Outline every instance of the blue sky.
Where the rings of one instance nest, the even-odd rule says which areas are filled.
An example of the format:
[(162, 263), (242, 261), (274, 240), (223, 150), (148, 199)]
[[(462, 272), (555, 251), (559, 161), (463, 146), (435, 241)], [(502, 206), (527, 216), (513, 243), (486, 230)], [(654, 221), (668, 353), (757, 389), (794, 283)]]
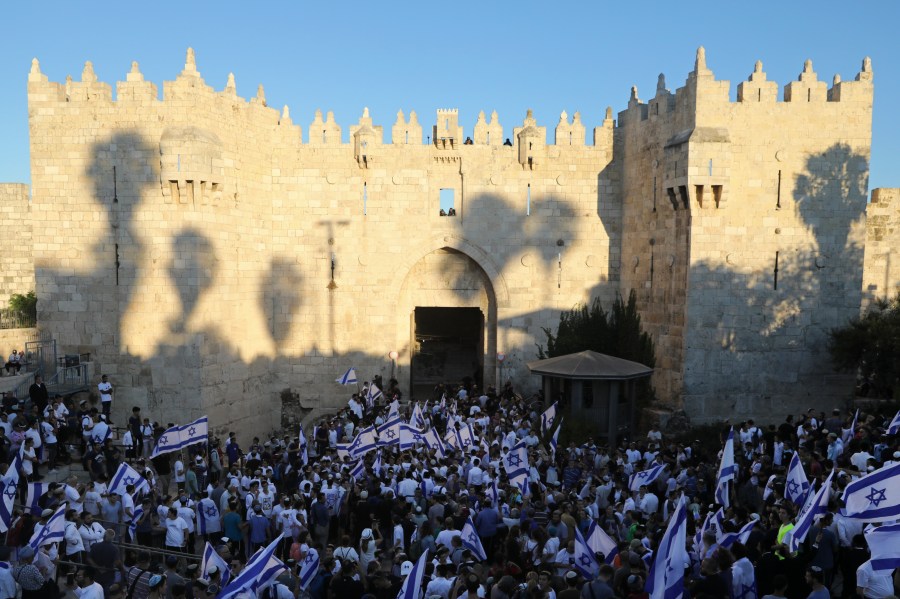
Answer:
[(665, 72), (669, 89), (680, 87), (692, 66), (697, 45), (706, 46), (708, 64), (718, 78), (731, 80), (733, 98), (737, 83), (748, 76), (756, 59), (762, 60), (769, 79), (783, 85), (800, 74), (804, 59), (811, 58), (820, 78), (830, 83), (834, 72), (852, 80), (866, 54), (874, 60), (875, 100), (870, 187), (900, 187), (900, 38), (900, 3), (895, 0), (733, 3), (729, 2), (518, 2), (407, 2), (171, 2), (163, 0), (153, 3), (105, 2), (8, 2), (3, 9), (4, 33), (0, 43), (0, 181), (30, 181), (26, 81), (32, 57), (40, 58), (42, 71), (55, 81), (80, 77), (84, 61), (90, 59), (100, 80), (110, 83), (124, 79), (134, 59), (147, 79), (159, 84), (174, 78), (183, 66), (186, 47), (194, 47), (201, 76), (216, 89), (224, 88), (229, 71), (235, 74), (239, 96), (252, 97), (262, 82), (269, 106), (290, 105), (292, 119), (306, 130), (317, 108), (332, 110), (345, 133), (367, 105), (375, 122), (389, 131), (398, 109), (415, 110), (426, 129), (433, 123), (435, 108), (459, 107), (461, 123), (470, 135), (479, 110), (496, 111), (506, 132), (521, 123), (527, 108), (532, 108), (539, 123), (553, 129), (561, 111), (579, 111), (589, 130), (601, 121), (607, 104), (617, 112), (625, 107), (631, 85), (637, 85), (642, 99), (652, 97), (658, 73)]

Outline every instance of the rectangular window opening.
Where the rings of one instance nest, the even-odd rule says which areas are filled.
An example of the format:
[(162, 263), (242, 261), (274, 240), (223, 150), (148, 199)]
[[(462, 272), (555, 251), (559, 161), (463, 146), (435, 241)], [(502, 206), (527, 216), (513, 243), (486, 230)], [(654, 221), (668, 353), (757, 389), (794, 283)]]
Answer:
[(714, 201), (716, 208), (719, 208), (722, 197), (722, 193), (723, 187), (722, 185), (713, 185), (712, 188), (713, 193)]
[(703, 201), (704, 185), (696, 185), (695, 188), (697, 202), (699, 207), (702, 208), (703, 206)]
[(711, 159), (709, 160), (708, 169), (708, 176), (712, 176), (713, 174), (713, 160)]
[(689, 196), (686, 184), (679, 186), (679, 192), (684, 209), (689, 209)]
[(323, 144), (326, 143), (326, 131), (327, 130), (323, 129), (322, 134), (322, 142)]
[(368, 183), (364, 182), (363, 195), (363, 216), (367, 215), (367, 202), (368, 198), (367, 191), (367, 184)]
[(531, 187), (530, 182), (527, 186), (526, 201), (526, 216), (530, 216), (531, 212)]
[(782, 171), (780, 170), (778, 171), (777, 186), (777, 194), (776, 209), (781, 209), (781, 193)]
[(489, 130), (486, 134), (486, 142), (489, 146), (490, 144), (490, 132)]
[(440, 216), (456, 216), (455, 203), (455, 189), (451, 188), (440, 188)]

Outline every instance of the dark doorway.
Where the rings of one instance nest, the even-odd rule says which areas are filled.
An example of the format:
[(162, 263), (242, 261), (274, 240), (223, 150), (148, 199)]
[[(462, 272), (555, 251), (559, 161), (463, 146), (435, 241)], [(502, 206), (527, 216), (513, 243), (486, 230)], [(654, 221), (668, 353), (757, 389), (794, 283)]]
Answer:
[(479, 308), (450, 308), (416, 307), (413, 314), (413, 347), (410, 388), (413, 398), (420, 400), (440, 398), (434, 396), (435, 387), (441, 383), (457, 384), (464, 383), (475, 383), (482, 389), (482, 381), (484, 357), (484, 315)]

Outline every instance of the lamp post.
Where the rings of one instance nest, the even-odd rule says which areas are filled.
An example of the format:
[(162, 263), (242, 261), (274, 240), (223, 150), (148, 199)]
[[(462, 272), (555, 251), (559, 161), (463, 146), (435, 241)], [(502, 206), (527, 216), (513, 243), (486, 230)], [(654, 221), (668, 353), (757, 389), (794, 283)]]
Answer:
[(395, 379), (394, 378), (394, 373), (395, 369), (396, 361), (399, 356), (398, 352), (395, 350), (391, 350), (388, 354), (391, 360), (391, 380)]

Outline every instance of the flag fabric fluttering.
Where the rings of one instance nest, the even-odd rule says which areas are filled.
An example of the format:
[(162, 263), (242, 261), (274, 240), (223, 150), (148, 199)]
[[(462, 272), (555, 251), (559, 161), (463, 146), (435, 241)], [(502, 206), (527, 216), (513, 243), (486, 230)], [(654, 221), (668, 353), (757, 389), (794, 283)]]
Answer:
[(461, 531), (460, 535), (463, 546), (471, 550), (474, 557), (481, 562), (487, 561), (487, 555), (475, 528), (475, 527), (470, 515), (467, 519)]
[(751, 521), (744, 525), (739, 531), (731, 533), (724, 533), (718, 543), (722, 547), (728, 548), (736, 542), (746, 544), (749, 539), (751, 533), (757, 522), (755, 519), (751, 519)]
[(374, 424), (360, 430), (348, 447), (350, 457), (357, 459), (362, 457), (369, 451), (375, 449), (378, 443), (378, 438)]
[(423, 411), (418, 402), (416, 402), (413, 409), (410, 420), (410, 424), (415, 427), (419, 429), (424, 430), (426, 424)]
[[(573, 566), (579, 572), (588, 580), (595, 578), (599, 571), (599, 564), (595, 556), (595, 552), (590, 547), (578, 528), (575, 526), (575, 553)], [(591, 524), (595, 524), (592, 520)]]
[(900, 566), (900, 524), (891, 524), (883, 526), (868, 528), (864, 533), (870, 553), (870, 559), (872, 567), (875, 571), (884, 570), (892, 571)]
[(827, 510), (831, 492), (831, 484), (834, 473), (832, 470), (811, 502), (807, 504), (797, 517), (795, 527), (788, 532), (789, 538), (786, 543), (790, 552), (796, 551), (805, 539), (809, 530), (813, 525), (817, 516), (824, 514)]
[(120, 497), (126, 494), (127, 485), (132, 484), (135, 488), (135, 494), (150, 494), (150, 486), (147, 480), (139, 473), (130, 466), (124, 462), (119, 465), (117, 470), (109, 484), (108, 491), (117, 493)]
[(358, 383), (356, 372), (354, 367), (350, 367), (345, 373), (336, 379), (336, 382), (342, 385), (350, 385)]
[(394, 445), (400, 443), (401, 427), (401, 421), (398, 415), (376, 428), (378, 437), (377, 446), (383, 446)]
[(503, 466), (510, 483), (517, 486), (522, 491), (523, 495), (527, 492), (528, 475), (530, 469), (525, 441), (523, 440), (516, 444), (502, 459)]
[(900, 411), (898, 411), (894, 418), (890, 423), (888, 427), (888, 431), (887, 431), (889, 435), (895, 435), (900, 433)]
[(540, 424), (541, 422), (541, 432), (542, 436), (547, 434), (551, 430), (555, 423), (558, 409), (558, 402), (554, 402), (551, 406), (546, 409), (541, 415)]
[(33, 534), (28, 544), (37, 552), (40, 547), (50, 544), (62, 541), (64, 538), (66, 521), (64, 516), (67, 509), (67, 503), (63, 502), (49, 518), (46, 524), (38, 531)]
[(210, 577), (209, 571), (214, 565), (221, 574), (220, 582), (223, 589), (228, 584), (230, 577), (230, 571), (227, 562), (218, 554), (210, 543), (206, 542), (203, 554), (200, 568), (201, 574), (201, 578), (208, 581)]
[(730, 506), (729, 487), (728, 483), (734, 479), (736, 475), (736, 467), (734, 459), (734, 432), (732, 427), (729, 432), (727, 439), (723, 448), (722, 455), (718, 472), (715, 493), (715, 501), (726, 508)]
[(299, 574), (300, 588), (305, 591), (319, 570), (320, 560), (319, 554), (315, 548), (309, 548), (306, 555), (303, 560)]
[(810, 487), (810, 484), (800, 461), (799, 452), (795, 452), (792, 457), (789, 466), (785, 484), (785, 496), (796, 505), (803, 505)]
[(351, 468), (350, 475), (356, 480), (363, 478), (366, 474), (364, 460), (360, 459), (352, 469)]
[(848, 484), (844, 490), (843, 499), (845, 506), (842, 510), (842, 514), (848, 518), (871, 521), (882, 521), (900, 518), (900, 463), (896, 463), (873, 472)]
[(399, 450), (403, 451), (414, 448), (417, 444), (423, 442), (423, 431), (410, 424), (404, 422), (400, 422)]
[(842, 429), (841, 433), (841, 437), (842, 441), (845, 445), (850, 442), (853, 437), (855, 433), (859, 413), (859, 409), (857, 408), (852, 421), (849, 429)]
[(588, 534), (585, 540), (589, 548), (593, 554), (599, 553), (603, 553), (605, 563), (611, 564), (618, 553), (618, 548), (617, 544), (593, 519), (588, 529)]
[(652, 565), (646, 581), (645, 589), (652, 599), (678, 599), (683, 596), (684, 588), (684, 574), (685, 568), (690, 562), (685, 546), (687, 533), (687, 512), (684, 495), (677, 503), (673, 514), (659, 545), (659, 549), (655, 553)]
[(425, 549), (420, 557), (414, 564), (412, 569), (403, 582), (402, 586), (397, 596), (397, 599), (419, 599), (421, 593), (420, 592), (428, 558), (429, 550)]
[(555, 459), (556, 454), (558, 446), (558, 441), (559, 433), (562, 427), (563, 419), (561, 416), (560, 419), (559, 426), (556, 427), (550, 439), (551, 456)]
[(151, 458), (163, 454), (180, 450), (191, 445), (207, 442), (208, 436), (208, 418), (204, 416), (192, 422), (181, 426), (173, 426), (166, 430), (159, 438), (151, 454)]
[(299, 456), (301, 461), (303, 465), (308, 465), (309, 460), (308, 447), (308, 442), (305, 436), (304, 431), (302, 425), (299, 430), (298, 439)]
[(144, 513), (143, 505), (136, 505), (134, 509), (131, 521), (128, 525), (128, 530), (129, 536), (132, 541), (136, 543), (137, 525)]
[(369, 387), (366, 393), (366, 404), (368, 409), (372, 409), (376, 404), (376, 402), (382, 398), (383, 394), (382, 390), (373, 383), (369, 385)]
[(197, 504), (196, 510), (197, 514), (197, 529), (198, 533), (204, 535), (221, 532), (221, 524), (219, 511), (215, 501), (207, 497), (200, 500)]
[(18, 496), (20, 482), (19, 471), (21, 468), (21, 456), (17, 454), (15, 458), (8, 468), (6, 473), (0, 480), (0, 493), (2, 493), (2, 497), (0, 497), (0, 533), (5, 533), (12, 524), (12, 518), (15, 500)]
[(629, 481), (629, 489), (632, 491), (638, 491), (641, 486), (648, 485), (657, 480), (662, 475), (666, 468), (666, 464), (654, 464), (651, 468), (632, 474)]
[(447, 451), (445, 448), (443, 441), (435, 428), (431, 428), (423, 435), (422, 440), (426, 447), (430, 450), (435, 450), (439, 457), (444, 457)]
[(27, 491), (26, 506), (30, 511), (32, 515), (40, 515), (42, 509), (39, 504), (40, 498), (48, 492), (49, 488), (49, 483), (36, 482), (38, 483), (27, 483)]
[(279, 536), (270, 544), (257, 550), (241, 571), (227, 586), (223, 587), (217, 599), (233, 599), (246, 591), (258, 597), (260, 591), (269, 586), (286, 567), (282, 561), (274, 556), (282, 540)]
[(395, 419), (400, 419), (399, 406), (399, 400), (395, 399), (389, 404), (389, 408), (387, 420), (389, 421)]

